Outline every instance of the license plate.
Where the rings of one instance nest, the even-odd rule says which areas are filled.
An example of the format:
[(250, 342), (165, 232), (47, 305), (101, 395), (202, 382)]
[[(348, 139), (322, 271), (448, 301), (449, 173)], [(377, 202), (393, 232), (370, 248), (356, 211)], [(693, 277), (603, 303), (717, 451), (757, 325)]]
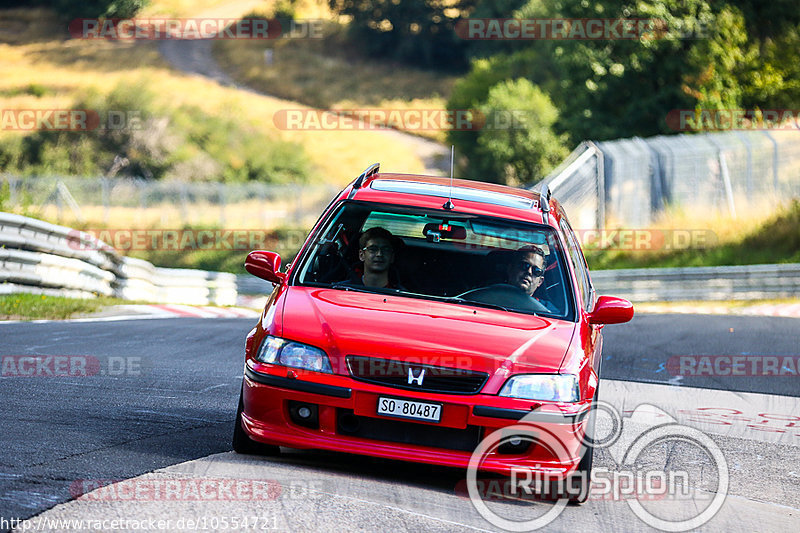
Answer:
[(441, 417), (441, 412), (442, 408), (441, 404), (412, 401), (397, 398), (385, 397), (379, 397), (378, 401), (377, 414), (381, 415), (420, 420), (439, 423)]

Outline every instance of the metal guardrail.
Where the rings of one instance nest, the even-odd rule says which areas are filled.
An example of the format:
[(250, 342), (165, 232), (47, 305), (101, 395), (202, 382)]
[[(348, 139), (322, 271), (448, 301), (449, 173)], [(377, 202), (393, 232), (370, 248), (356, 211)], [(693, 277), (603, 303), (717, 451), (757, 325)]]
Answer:
[(116, 219), (145, 221), (163, 225), (167, 223), (176, 226), (218, 224), (225, 227), (248, 228), (266, 228), (289, 224), (301, 226), (314, 222), (318, 213), (341, 188), (328, 184), (272, 184), (257, 181), (242, 183), (187, 182), (115, 177), (42, 176), (16, 176), (0, 172), (0, 188), (7, 191), (10, 206), (28, 205), (65, 223), (71, 220), (96, 222), (99, 215), (106, 226)]
[(800, 298), (800, 263), (736, 266), (667, 268), (627, 269), (596, 271), (591, 272), (592, 281), (598, 293), (623, 297), (635, 302), (676, 301), (705, 300), (709, 301), (771, 299), (776, 298)]
[[(98, 295), (111, 295), (122, 298), (168, 303), (235, 305), (238, 293), (264, 295), (271, 293), (272, 285), (253, 276), (185, 269), (158, 268), (145, 261), (121, 256), (109, 246), (86, 233), (14, 214), (0, 213), (0, 294), (12, 292), (30, 292), (90, 297)], [(695, 300), (735, 300), (800, 297), (800, 264), (776, 264), (743, 266), (635, 269), (594, 271), (591, 276), (598, 293), (622, 296), (636, 302)]]
[(236, 276), (236, 281), (237, 291), (239, 294), (252, 295), (269, 295), (274, 288), (274, 284), (256, 277), (250, 274), (241, 274)]
[(30, 292), (78, 297), (111, 296), (132, 300), (201, 305), (235, 305), (237, 299), (236, 276), (232, 274), (188, 269), (158, 268), (146, 261), (121, 256), (108, 245), (86, 233), (15, 214), (0, 213), (0, 294), (15, 292)]

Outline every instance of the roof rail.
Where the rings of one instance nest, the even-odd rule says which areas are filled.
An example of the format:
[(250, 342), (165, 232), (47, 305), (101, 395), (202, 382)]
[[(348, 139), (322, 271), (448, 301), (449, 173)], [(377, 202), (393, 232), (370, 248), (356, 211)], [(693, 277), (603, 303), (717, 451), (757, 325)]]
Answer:
[(539, 189), (539, 199), (538, 206), (542, 213), (543, 222), (546, 224), (548, 223), (548, 215), (550, 211), (550, 207), (551, 191), (546, 183), (542, 183)]
[(379, 172), (380, 168), (380, 163), (374, 163), (367, 168), (362, 174), (358, 176), (353, 185), (353, 189), (357, 189), (362, 187), (368, 178), (375, 174)]

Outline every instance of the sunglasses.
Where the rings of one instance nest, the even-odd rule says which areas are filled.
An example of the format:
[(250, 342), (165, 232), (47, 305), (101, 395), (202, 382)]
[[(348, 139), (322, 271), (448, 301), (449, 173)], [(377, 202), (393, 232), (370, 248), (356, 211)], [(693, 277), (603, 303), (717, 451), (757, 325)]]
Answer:
[(531, 270), (534, 276), (539, 277), (543, 276), (544, 270), (540, 267), (532, 264), (526, 261), (520, 261), (518, 265), (520, 269), (526, 271)]

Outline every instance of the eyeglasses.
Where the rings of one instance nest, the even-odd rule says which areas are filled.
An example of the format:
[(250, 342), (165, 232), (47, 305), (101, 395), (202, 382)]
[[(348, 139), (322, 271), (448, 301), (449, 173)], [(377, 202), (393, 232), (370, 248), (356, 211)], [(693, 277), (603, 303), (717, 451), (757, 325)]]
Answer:
[(393, 248), (390, 246), (384, 246), (371, 245), (361, 249), (368, 252), (372, 255), (376, 255), (379, 251), (383, 255), (387, 255), (393, 252)]
[(544, 270), (540, 267), (532, 264), (526, 261), (520, 261), (518, 265), (520, 269), (524, 271), (531, 270), (534, 276), (539, 277), (543, 276)]

